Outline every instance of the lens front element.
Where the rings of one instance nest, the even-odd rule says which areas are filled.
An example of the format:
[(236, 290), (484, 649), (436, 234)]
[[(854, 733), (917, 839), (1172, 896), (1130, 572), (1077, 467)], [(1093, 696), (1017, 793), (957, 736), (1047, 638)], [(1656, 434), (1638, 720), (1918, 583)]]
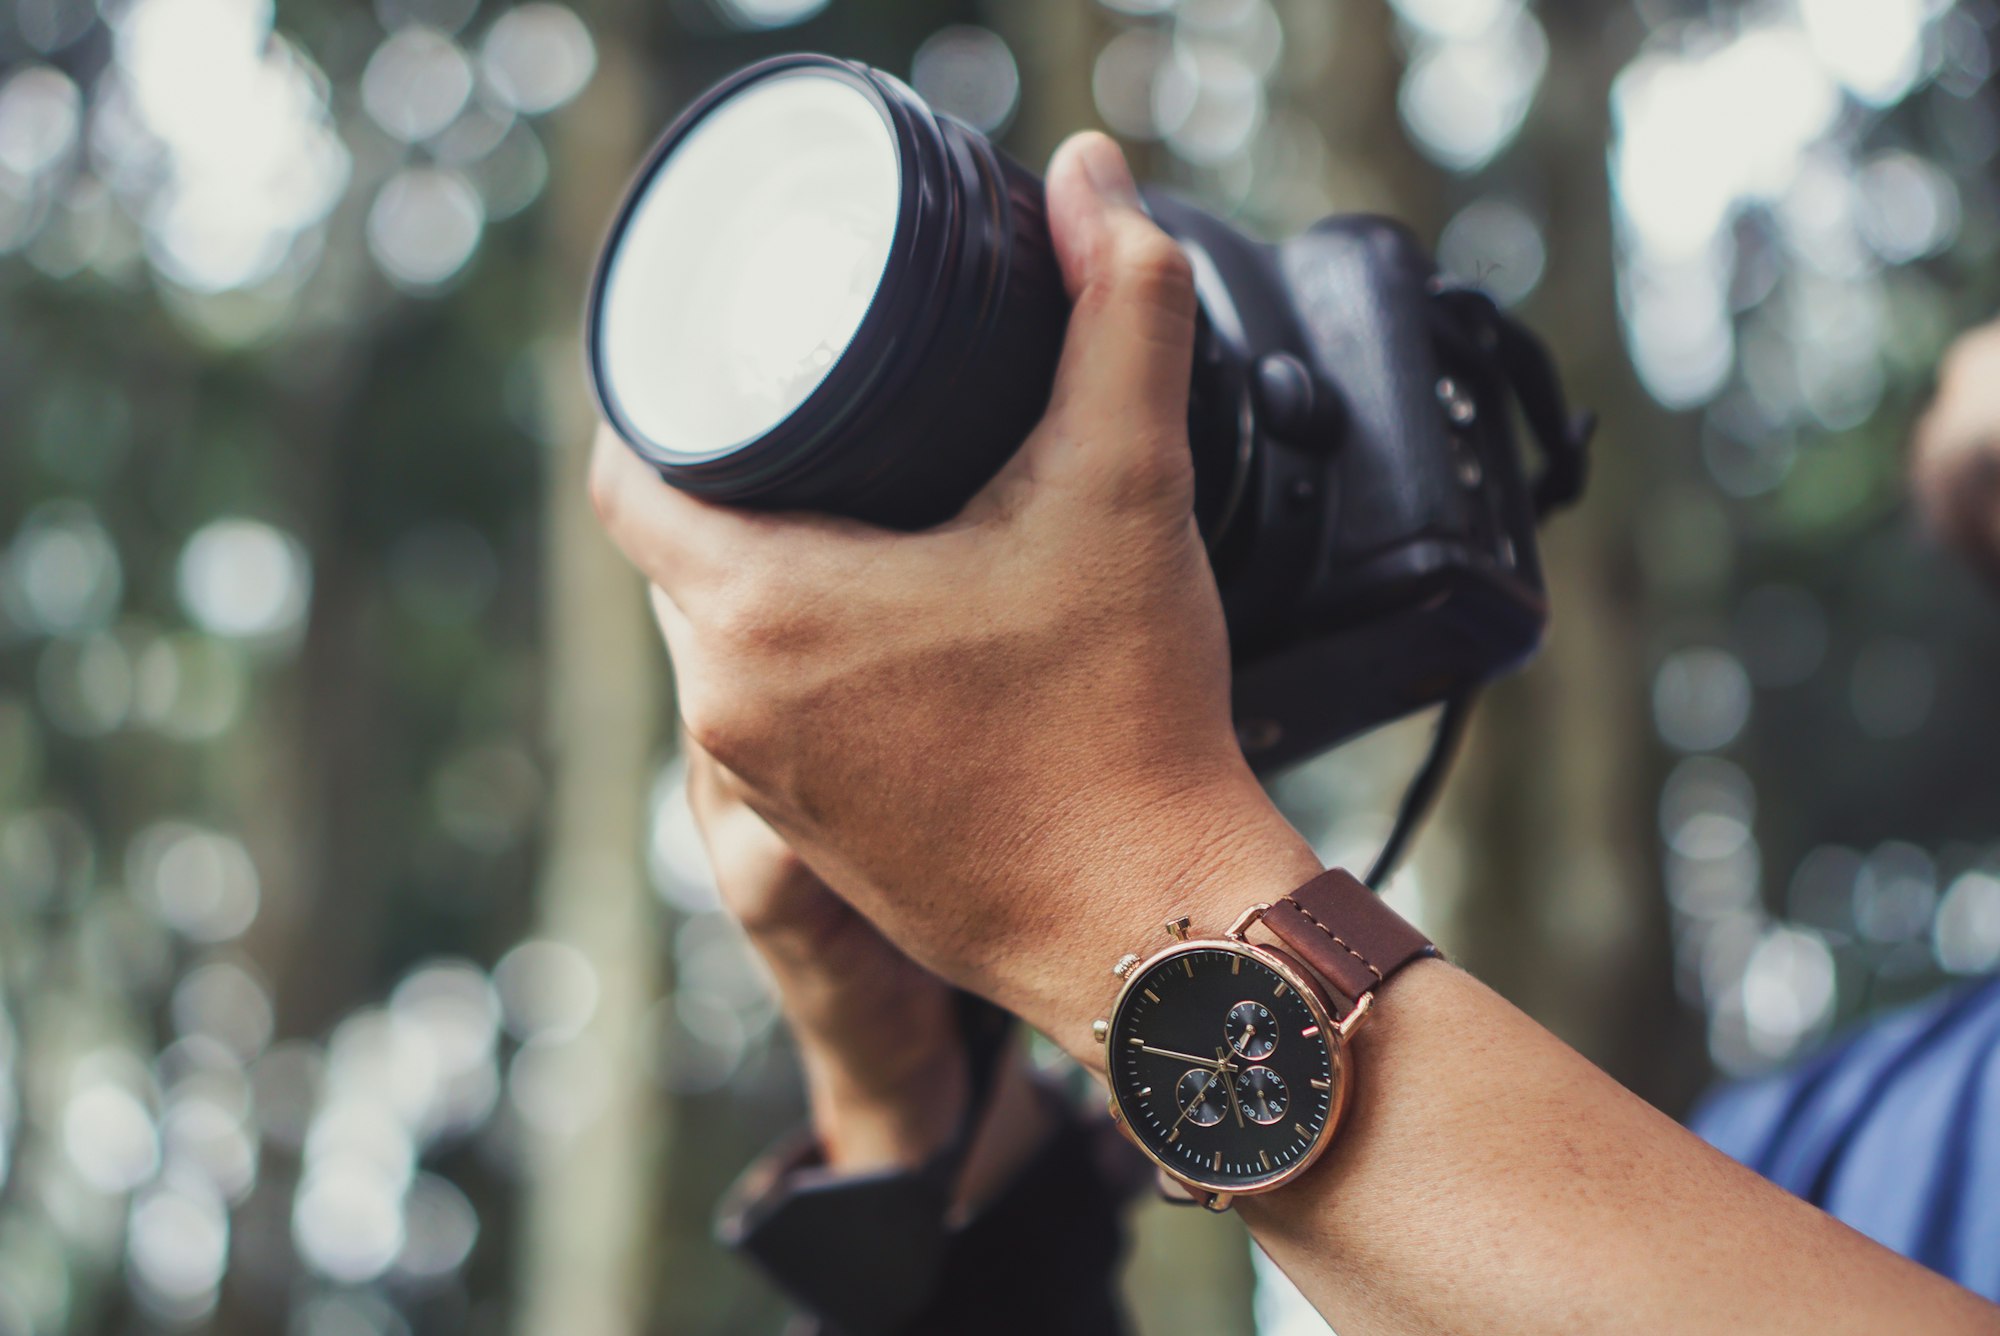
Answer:
[(770, 431), (798, 409), (820, 385), (855, 335), (879, 287), (896, 233), (901, 195), (899, 158), (890, 127), (870, 98), (850, 82), (803, 70), (756, 82), (710, 110), (661, 161), (613, 243), (596, 332), (600, 389), (631, 429), (665, 457), (707, 457), (727, 452)]

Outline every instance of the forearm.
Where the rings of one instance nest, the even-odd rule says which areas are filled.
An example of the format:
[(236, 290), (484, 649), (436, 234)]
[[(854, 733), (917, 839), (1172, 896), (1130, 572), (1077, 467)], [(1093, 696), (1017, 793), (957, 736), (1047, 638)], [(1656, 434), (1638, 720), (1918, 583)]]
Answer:
[(2000, 1315), (1973, 1296), (1873, 1243), (1719, 1154), (1619, 1086), (1481, 984), (1447, 965), (1426, 963), (1399, 975), (1357, 1042), (1356, 1104), (1331, 1152), (1296, 1191), (1240, 1201), (1241, 1213), (1263, 1245), (1347, 1336), (1370, 1332), (1671, 1331), (1995, 1331)]
[[(1299, 1181), (1266, 1196), (1238, 1197), (1237, 1208), (1263, 1246), (1345, 1336), (1392, 1332), (1924, 1330), (1942, 1332), (2000, 1330), (2000, 1314), (1964, 1291), (1897, 1257), (1716, 1153), (1629, 1093), (1476, 981), (1446, 964), (1422, 962), (1391, 980), (1355, 1041), (1355, 1101), (1327, 1156)], [(1188, 913), (1198, 933), (1219, 934), (1247, 904), (1279, 897), (1317, 870), (1316, 859), (1273, 810), (1255, 826), (1230, 816), (1225, 837), (1202, 838), (1206, 809), (1240, 802), (1225, 796), (1155, 824), (1150, 842), (1131, 830), (1112, 843), (1162, 852), (1100, 868), (1106, 887), (1132, 887), (1135, 866), (1174, 888), (1149, 904), (1138, 889), (1109, 894), (1105, 922), (1139, 929), (1078, 925), (1053, 953), (1084, 983), (1060, 999), (1036, 967), (1018, 969), (1020, 1004), (1096, 1069), (1102, 1061), (1087, 1033), (1091, 1017), (1107, 1014), (1117, 981), (1105, 970), (1122, 951), (1148, 949), (1143, 925)]]

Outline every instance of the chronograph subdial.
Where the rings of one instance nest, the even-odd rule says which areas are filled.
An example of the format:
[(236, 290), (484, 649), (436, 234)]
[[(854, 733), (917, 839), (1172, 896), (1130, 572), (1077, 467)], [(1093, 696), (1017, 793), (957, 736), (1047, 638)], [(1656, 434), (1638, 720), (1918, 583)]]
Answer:
[(1290, 1105), (1289, 1091), (1282, 1077), (1269, 1066), (1256, 1065), (1234, 1075), (1234, 1088), (1237, 1100), (1245, 1116), (1257, 1124), (1268, 1126), (1276, 1123), (1285, 1117)]
[(1278, 1040), (1278, 1024), (1271, 1011), (1259, 1001), (1243, 1000), (1231, 1007), (1225, 1019), (1225, 1034), (1233, 1053), (1254, 1062), (1268, 1058), (1276, 1048)]
[(1202, 1127), (1212, 1127), (1221, 1121), (1229, 1110), (1229, 1077), (1215, 1068), (1195, 1068), (1187, 1071), (1176, 1085), (1177, 1103), (1186, 1122)]

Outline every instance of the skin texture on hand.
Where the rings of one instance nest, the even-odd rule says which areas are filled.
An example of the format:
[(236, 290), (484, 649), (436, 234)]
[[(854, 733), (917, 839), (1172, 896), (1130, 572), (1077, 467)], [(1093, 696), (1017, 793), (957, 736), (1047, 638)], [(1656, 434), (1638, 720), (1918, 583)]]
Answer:
[[(1274, 899), (1319, 871), (1318, 860), (1256, 786), (1230, 732), (1227, 647), (1217, 593), (1193, 524), (1185, 413), (1194, 299), (1185, 258), (1144, 216), (1113, 145), (1082, 135), (1060, 149), (1047, 178), (1052, 231), (1075, 307), (1050, 411), (1016, 458), (955, 522), (911, 536), (818, 517), (727, 512), (674, 492), (610, 438), (599, 439), (592, 492), (611, 535), (655, 583), (688, 734), (717, 759), (720, 786), (766, 819), (848, 903), (923, 966), (1007, 1004), (1098, 1069), (1088, 1023), (1110, 1009), (1117, 955), (1161, 944), (1160, 923), (1184, 911), (1199, 934), (1217, 935), (1249, 901)], [(1330, 1151), (1292, 1185), (1237, 1203), (1253, 1234), (1341, 1333), (2000, 1332), (2000, 1312), (1734, 1165), (1637, 1099), (1475, 981), (1440, 961), (1419, 961), (1389, 982), (1355, 1041), (1355, 1099)]]
[[(591, 489), (609, 533), (662, 591), (654, 602), (675, 663), (685, 733), (724, 768), (735, 791), (866, 917), (882, 925), (917, 961), (1026, 1015), (1076, 1052), (1088, 1045), (1087, 1017), (1065, 1016), (1079, 969), (1097, 970), (1129, 914), (1198, 870), (1205, 875), (1257, 830), (1283, 829), (1244, 763), (1230, 724), (1228, 648), (1219, 599), (1192, 516), (1193, 473), (1184, 424), (1195, 308), (1188, 260), (1145, 216), (1117, 149), (1099, 135), (1073, 141), (1051, 166), (1047, 190), (1054, 236), (1075, 307), (1048, 415), (1004, 471), (951, 524), (910, 536), (833, 518), (724, 509), (674, 491), (608, 434), (599, 438)], [(1312, 870), (1301, 844), (1293, 867)]]
[(2000, 584), (2000, 323), (1965, 334), (1951, 349), (1941, 367), (1936, 398), (1914, 434), (1911, 463), (1912, 488), (1931, 526), (1991, 579)]

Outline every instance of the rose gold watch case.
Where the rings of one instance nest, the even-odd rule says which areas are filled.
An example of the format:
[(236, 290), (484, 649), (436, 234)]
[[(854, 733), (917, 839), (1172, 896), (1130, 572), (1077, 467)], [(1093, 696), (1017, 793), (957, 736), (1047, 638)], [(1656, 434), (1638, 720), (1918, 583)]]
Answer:
[[(1106, 1077), (1111, 1090), (1111, 1112), (1125, 1133), (1165, 1176), (1189, 1191), (1196, 1201), (1215, 1210), (1226, 1209), (1230, 1197), (1261, 1194), (1288, 1184), (1311, 1167), (1330, 1144), (1344, 1116), (1352, 1084), (1345, 1039), (1353, 1026), (1336, 1019), (1318, 978), (1286, 952), (1233, 936), (1179, 940), (1130, 967), (1107, 1018)], [(1161, 964), (1204, 949), (1243, 954), (1277, 974), (1301, 995), (1327, 1043), (1331, 1069), (1330, 1111), (1327, 1120), (1301, 1159), (1269, 1178), (1249, 1184), (1201, 1180), (1170, 1165), (1139, 1138), (1123, 1103), (1122, 1093), (1109, 1071), (1109, 1036), (1117, 1034), (1117, 1021), (1139, 983)], [(1245, 931), (1255, 916), (1248, 912), (1231, 933)], [(1350, 1013), (1350, 1020), (1358, 1020), (1367, 1007), (1359, 1003)], [(1214, 1200), (1202, 1200), (1211, 1193)]]

